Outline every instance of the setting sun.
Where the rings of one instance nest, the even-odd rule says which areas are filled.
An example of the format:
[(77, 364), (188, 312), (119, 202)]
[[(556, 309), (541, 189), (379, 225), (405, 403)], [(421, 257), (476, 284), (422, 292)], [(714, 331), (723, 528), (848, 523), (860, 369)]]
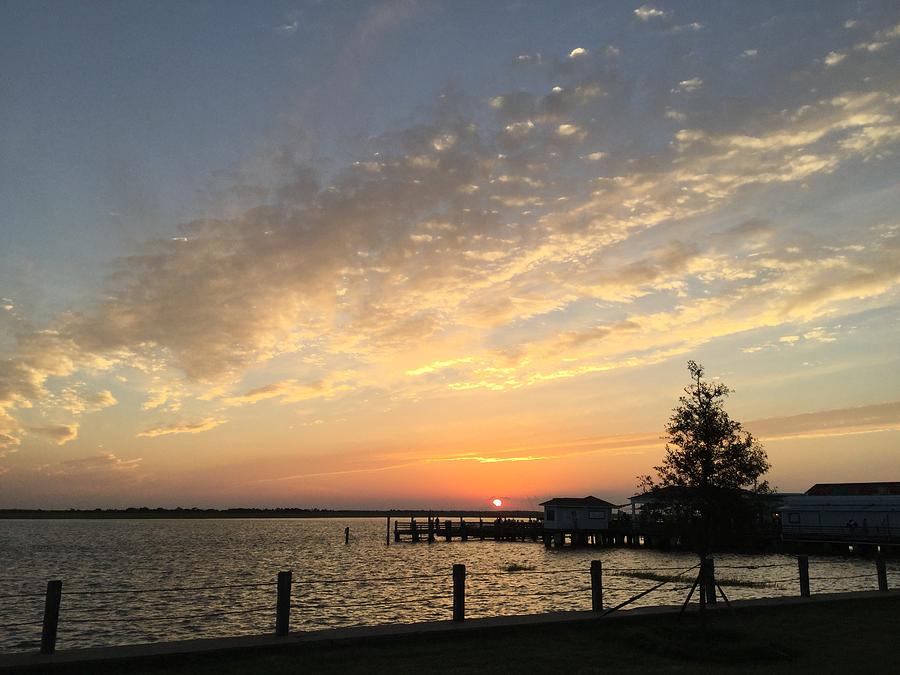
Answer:
[(503, 502), (500, 498), (496, 498), (492, 500), (492, 502), (493, 506), (498, 507), (498, 508), (502, 506)]

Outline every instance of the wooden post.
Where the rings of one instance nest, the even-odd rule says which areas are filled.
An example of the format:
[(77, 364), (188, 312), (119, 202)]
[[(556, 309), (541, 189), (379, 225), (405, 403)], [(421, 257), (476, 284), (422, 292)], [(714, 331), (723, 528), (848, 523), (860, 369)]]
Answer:
[(40, 652), (42, 654), (52, 654), (55, 650), (60, 609), (62, 586), (62, 580), (52, 580), (47, 582)]
[(394, 525), (394, 541), (396, 542), (400, 542), (399, 524), (399, 520), (395, 520)]
[(435, 543), (434, 525), (434, 521), (431, 515), (429, 513), (428, 522), (428, 543)]
[(452, 576), (453, 578), (453, 621), (462, 622), (465, 616), (465, 588), (466, 568), (464, 564), (454, 564)]
[(715, 577), (714, 558), (708, 558), (704, 560), (705, 566), (704, 580), (707, 603), (712, 604), (716, 604), (716, 588)]
[(350, 527), (348, 526), (349, 527), (345, 527), (344, 536), (345, 534), (345, 544), (349, 544), (350, 531)]
[(808, 556), (803, 555), (798, 557), (798, 567), (799, 575), (800, 593), (802, 597), (810, 597), (809, 573), (808, 564)]
[(419, 542), (419, 535), (417, 526), (415, 518), (411, 518), (411, 522), (412, 540), (414, 542)]
[(445, 538), (447, 542), (452, 541), (452, 522), (449, 517), (445, 519)]
[(291, 595), (292, 571), (283, 571), (278, 573), (277, 578), (277, 596), (276, 619), (276, 636), (288, 636), (289, 628)]
[(880, 557), (876, 559), (876, 566), (878, 585), (878, 590), (882, 592), (888, 591), (888, 586), (886, 566), (884, 558)]
[(460, 520), (461, 541), (465, 542), (468, 538), (466, 528), (466, 523), (461, 515)]
[(390, 546), (391, 534), (391, 520), (390, 516), (387, 516), (386, 544), (388, 546)]
[(592, 560), (590, 566), (591, 585), (592, 597), (592, 612), (603, 612), (602, 573), (602, 564), (600, 560)]

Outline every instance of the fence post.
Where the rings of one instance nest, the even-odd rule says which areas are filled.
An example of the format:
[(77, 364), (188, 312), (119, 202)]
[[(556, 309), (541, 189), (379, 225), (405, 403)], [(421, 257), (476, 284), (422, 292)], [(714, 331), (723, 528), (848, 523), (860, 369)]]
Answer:
[(52, 580), (47, 582), (44, 611), (40, 653), (43, 654), (51, 654), (55, 651), (61, 599), (62, 587), (62, 580)]
[(882, 592), (888, 591), (888, 586), (886, 564), (884, 558), (880, 557), (876, 559), (876, 566), (878, 585), (878, 590)]
[(465, 586), (466, 568), (464, 564), (453, 564), (453, 621), (460, 622), (464, 620), (465, 614)]
[(705, 586), (706, 600), (708, 604), (716, 604), (716, 590), (715, 575), (714, 558), (707, 558), (704, 560), (705, 570), (703, 577), (703, 582)]
[(809, 573), (808, 564), (808, 556), (802, 555), (798, 557), (799, 582), (800, 584), (800, 593), (802, 597), (810, 597)]
[(600, 560), (592, 560), (590, 567), (592, 602), (592, 612), (603, 612), (602, 571), (602, 564)]
[(390, 516), (387, 516), (386, 542), (386, 544), (389, 548), (390, 545), (391, 535), (391, 520)]
[(289, 631), (292, 576), (292, 571), (280, 571), (277, 576), (277, 596), (276, 619), (276, 635), (281, 636), (287, 636)]

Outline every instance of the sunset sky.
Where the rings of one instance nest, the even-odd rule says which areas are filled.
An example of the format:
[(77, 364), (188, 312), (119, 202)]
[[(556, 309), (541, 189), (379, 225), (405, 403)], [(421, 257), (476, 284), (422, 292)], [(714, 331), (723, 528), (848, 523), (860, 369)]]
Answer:
[(5, 0), (0, 15), (0, 507), (238, 506), (487, 508), (497, 496), (512, 508), (531, 508), (546, 497), (594, 495), (620, 504), (664, 453), (663, 430), (694, 360), (734, 389), (727, 410), (763, 441), (773, 466), (769, 481), (782, 491), (802, 491), (818, 481), (900, 480), (900, 13), (897, 2), (339, 2), (48, 2)]

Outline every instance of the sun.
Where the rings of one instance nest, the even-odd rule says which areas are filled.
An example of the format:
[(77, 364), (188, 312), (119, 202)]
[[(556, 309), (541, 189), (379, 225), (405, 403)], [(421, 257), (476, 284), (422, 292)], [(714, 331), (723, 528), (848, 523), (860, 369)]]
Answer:
[(503, 503), (502, 499), (498, 498), (494, 498), (492, 501), (493, 506), (500, 508), (503, 505)]

